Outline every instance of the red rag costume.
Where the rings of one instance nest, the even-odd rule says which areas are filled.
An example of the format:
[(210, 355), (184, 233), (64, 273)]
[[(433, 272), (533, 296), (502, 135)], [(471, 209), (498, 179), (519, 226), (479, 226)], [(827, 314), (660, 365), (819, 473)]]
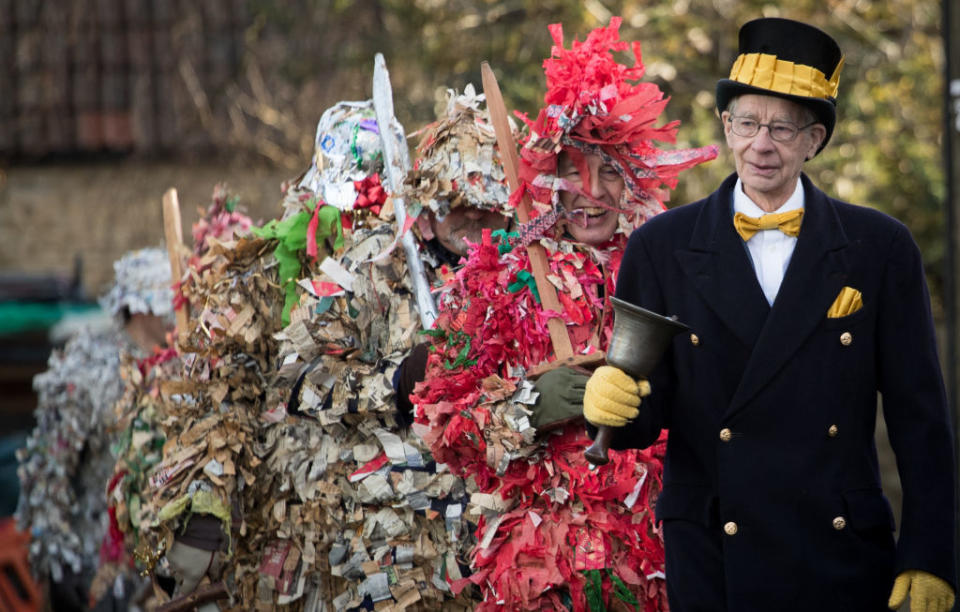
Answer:
[[(514, 207), (526, 193), (533, 198), (532, 222), (509, 234), (485, 235), (443, 293), (425, 378), (411, 398), (417, 406), (415, 426), (438, 460), (446, 463), (454, 474), (475, 480), (481, 494), (474, 496), (478, 544), (471, 555), (472, 575), (452, 584), (455, 590), (475, 583), (485, 597), (477, 610), (601, 610), (616, 598), (642, 611), (666, 610), (662, 540), (653, 521), (653, 505), (660, 484), (665, 437), (646, 451), (611, 452), (611, 463), (591, 471), (582, 453), (590, 443), (581, 421), (537, 438), (526, 420), (530, 383), (523, 378), (528, 369), (554, 358), (546, 320), (557, 313), (566, 322), (575, 353), (589, 353), (607, 346), (613, 324), (606, 296), (612, 295), (624, 245), (631, 229), (664, 209), (662, 188), (675, 186), (678, 172), (716, 156), (717, 147), (667, 152), (656, 149), (653, 139), (673, 142), (677, 123), (653, 127), (666, 102), (656, 84), (628, 82), (643, 75), (638, 46), (634, 43), (635, 65), (630, 69), (614, 61), (611, 52), (626, 50), (627, 43), (619, 40), (619, 17), (594, 32), (565, 50), (560, 26), (550, 27), (556, 43), (545, 65), (549, 90), (536, 122), (527, 120), (530, 131), (521, 151), (521, 187), (510, 198)], [(597, 154), (624, 179), (618, 230), (603, 245), (576, 243), (564, 234), (564, 223), (543, 223), (543, 216), (558, 221), (566, 218), (559, 196), (563, 189), (591, 199), (585, 159)], [(516, 247), (539, 239), (546, 249), (553, 281), (564, 312), (545, 312), (539, 302), (525, 249)], [(559, 152), (568, 154), (581, 173), (583, 189), (556, 175)]]

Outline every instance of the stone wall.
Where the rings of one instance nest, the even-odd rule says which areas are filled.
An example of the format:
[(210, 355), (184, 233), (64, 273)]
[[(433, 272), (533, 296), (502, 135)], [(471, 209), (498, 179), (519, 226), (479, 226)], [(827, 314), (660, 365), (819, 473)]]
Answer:
[(197, 209), (208, 206), (214, 186), (223, 181), (256, 221), (278, 216), (282, 181), (295, 178), (295, 173), (271, 167), (195, 161), (189, 162), (101, 161), (101, 162), (15, 166), (0, 171), (0, 272), (71, 275), (76, 257), (82, 260), (82, 281), (86, 294), (91, 297), (101, 294), (113, 279), (112, 263), (129, 249), (163, 245), (161, 198), (168, 188), (177, 187), (182, 216), (184, 241), (191, 245), (190, 229), (197, 216)]

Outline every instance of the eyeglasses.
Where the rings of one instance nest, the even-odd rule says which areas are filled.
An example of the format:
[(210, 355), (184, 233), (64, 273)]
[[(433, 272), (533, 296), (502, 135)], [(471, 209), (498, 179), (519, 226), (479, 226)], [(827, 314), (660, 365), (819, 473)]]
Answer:
[(771, 139), (778, 142), (790, 142), (794, 140), (800, 131), (812, 126), (819, 122), (814, 121), (802, 126), (799, 126), (793, 122), (777, 120), (764, 124), (759, 122), (755, 119), (749, 117), (737, 116), (731, 116), (729, 119), (733, 133), (738, 136), (747, 138), (752, 137), (758, 134), (761, 127), (767, 127)]

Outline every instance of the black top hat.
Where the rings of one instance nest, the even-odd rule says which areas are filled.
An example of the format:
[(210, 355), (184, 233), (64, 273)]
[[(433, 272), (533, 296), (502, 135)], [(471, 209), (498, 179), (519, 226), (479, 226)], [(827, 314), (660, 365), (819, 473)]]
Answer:
[(744, 24), (739, 31), (739, 53), (728, 78), (718, 81), (716, 91), (716, 103), (718, 111), (725, 111), (732, 98), (742, 94), (773, 95), (797, 102), (811, 109), (826, 128), (826, 135), (818, 151), (824, 147), (831, 136), (836, 122), (836, 98), (840, 73), (843, 63), (843, 56), (836, 41), (818, 28), (796, 21), (779, 18), (760, 18)]

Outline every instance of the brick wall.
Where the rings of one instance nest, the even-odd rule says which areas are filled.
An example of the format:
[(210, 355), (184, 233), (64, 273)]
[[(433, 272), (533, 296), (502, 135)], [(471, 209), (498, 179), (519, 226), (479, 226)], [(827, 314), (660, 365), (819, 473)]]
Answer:
[(19, 160), (53, 155), (111, 151), (151, 153), (202, 149), (208, 143), (201, 128), (205, 113), (219, 113), (218, 101), (205, 93), (222, 91), (240, 69), (246, 14), (243, 0), (43, 0), (0, 0), (0, 159)]

